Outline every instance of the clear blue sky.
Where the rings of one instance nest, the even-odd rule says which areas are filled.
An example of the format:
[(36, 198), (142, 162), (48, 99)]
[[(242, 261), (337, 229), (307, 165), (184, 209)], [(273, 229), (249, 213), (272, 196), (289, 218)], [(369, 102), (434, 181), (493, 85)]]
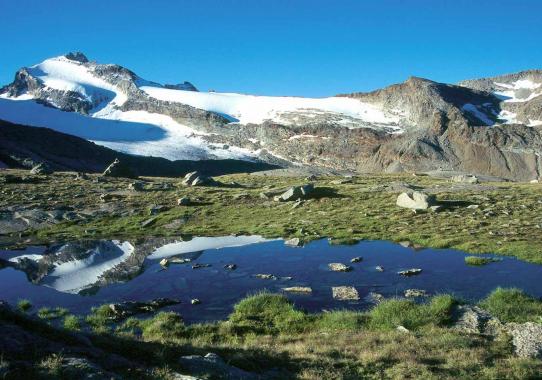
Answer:
[(205, 0), (189, 1), (147, 0), (0, 0), (0, 22), (2, 26), (0, 50), (0, 84), (11, 82), (17, 69), (69, 51), (81, 50), (91, 59), (104, 63), (118, 63), (131, 69), (146, 79), (169, 83), (189, 80), (200, 89), (278, 95), (322, 96), (345, 92), (370, 90), (403, 80), (412, 75), (446, 82), (542, 67), (542, 0), (469, 0), (353, 1), (285, 0), (251, 1)]

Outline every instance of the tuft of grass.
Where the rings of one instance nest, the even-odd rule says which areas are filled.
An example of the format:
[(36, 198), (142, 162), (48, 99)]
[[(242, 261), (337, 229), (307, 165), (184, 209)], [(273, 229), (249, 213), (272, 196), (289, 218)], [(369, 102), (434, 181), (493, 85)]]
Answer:
[(105, 304), (98, 307), (92, 308), (92, 312), (84, 319), (91, 327), (94, 331), (98, 333), (102, 333), (109, 332), (111, 325), (113, 321), (114, 315), (113, 311), (110, 309), (109, 305)]
[[(142, 335), (145, 340), (154, 341), (160, 341), (160, 342), (177, 339), (181, 339), (184, 335), (186, 328), (181, 316), (174, 312), (160, 312), (152, 318), (142, 321), (139, 325), (142, 330)], [(133, 320), (131, 324), (135, 323)]]
[(47, 320), (53, 320), (61, 318), (67, 315), (69, 312), (68, 310), (64, 308), (58, 307), (53, 308), (43, 307), (38, 310), (37, 315), (39, 318)]
[(29, 311), (33, 306), (30, 300), (24, 299), (22, 299), (18, 301), (17, 305), (17, 309), (20, 311), (25, 313)]
[(234, 306), (234, 312), (230, 315), (229, 320), (240, 332), (272, 333), (287, 333), (298, 332), (304, 329), (308, 320), (305, 313), (295, 309), (293, 304), (284, 295), (263, 292), (247, 297)]
[(368, 326), (372, 329), (377, 330), (387, 330), (394, 329), (398, 326), (402, 326), (412, 330), (428, 325), (441, 326), (445, 325), (450, 321), (451, 317), (452, 309), (456, 302), (452, 296), (446, 295), (440, 295), (432, 298), (428, 303), (422, 304), (417, 304), (411, 300), (395, 299), (386, 300), (373, 308), (368, 314), (369, 318)]
[(490, 263), (502, 261), (500, 259), (487, 257), (472, 256), (468, 256), (464, 258), (466, 265), (477, 266), (481, 266), (486, 265)]
[(53, 354), (41, 360), (38, 366), (45, 374), (54, 378), (59, 378), (62, 376), (63, 368), (63, 356), (59, 354)]
[(336, 311), (326, 312), (316, 316), (313, 323), (314, 329), (325, 332), (350, 331), (359, 331), (367, 320), (367, 316), (363, 313), (345, 310), (338, 310)]
[(542, 300), (530, 296), (521, 290), (516, 288), (496, 288), (490, 295), (480, 302), (480, 306), (504, 322), (516, 322), (539, 321), (542, 316)]
[(78, 331), (81, 330), (81, 323), (80, 318), (74, 315), (66, 315), (63, 322), (63, 327), (68, 330), (74, 331)]

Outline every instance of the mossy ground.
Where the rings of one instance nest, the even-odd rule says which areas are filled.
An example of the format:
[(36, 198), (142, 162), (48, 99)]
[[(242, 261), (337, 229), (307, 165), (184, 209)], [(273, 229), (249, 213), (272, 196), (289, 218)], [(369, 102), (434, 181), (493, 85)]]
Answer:
[[(72, 173), (58, 173), (33, 184), (1, 184), (0, 207), (25, 206), (50, 210), (64, 206), (74, 207), (75, 211), (111, 206), (111, 210), (84, 221), (65, 221), (43, 229), (24, 233), (22, 238), (14, 234), (14, 242), (30, 239), (36, 243), (84, 238), (119, 238), (134, 239), (151, 236), (174, 236), (185, 235), (214, 236), (236, 234), (258, 234), (270, 237), (299, 237), (306, 241), (328, 236), (337, 242), (370, 239), (407, 241), (427, 247), (460, 249), (468, 252), (513, 255), (530, 262), (542, 263), (542, 240), (538, 237), (542, 231), (542, 186), (535, 184), (509, 183), (491, 183), (480, 185), (459, 185), (427, 176), (397, 175), (366, 175), (353, 178), (351, 183), (332, 183), (336, 178), (323, 176), (314, 182), (317, 190), (313, 198), (294, 208), (292, 202), (279, 203), (261, 197), (259, 193), (306, 183), (303, 178), (241, 174), (217, 177), (226, 187), (190, 187), (181, 186), (181, 179), (161, 178), (146, 178), (146, 191), (127, 191), (130, 180), (112, 179), (97, 183), (95, 175), (89, 180), (75, 180)], [(407, 184), (417, 188), (438, 191), (437, 199), (449, 202), (450, 207), (440, 212), (414, 213), (410, 210), (397, 207), (395, 203), (399, 191), (392, 191), (388, 188), (398, 184)], [(177, 206), (176, 200), (185, 195), (194, 202), (189, 206)], [(151, 216), (149, 210), (154, 205), (164, 205), (167, 209)], [(115, 193), (115, 199), (105, 202), (100, 201), (100, 194)], [(142, 223), (151, 218), (155, 220), (143, 228)], [(164, 182), (172, 186), (167, 190), (160, 189)], [(477, 204), (479, 208), (466, 208), (467, 204)], [(229, 185), (232, 181), (238, 183), (240, 187)], [(10, 170), (9, 173), (24, 173)]]
[[(495, 338), (480, 335), (463, 333), (451, 328), (452, 309), (458, 301), (447, 295), (436, 296), (421, 304), (406, 300), (390, 299), (365, 312), (342, 311), (308, 314), (298, 309), (282, 295), (261, 293), (242, 300), (235, 308), (228, 320), (214, 323), (184, 325), (181, 315), (171, 312), (161, 312), (151, 317), (131, 318), (121, 323), (115, 323), (105, 317), (105, 308), (96, 308), (93, 328), (102, 326), (89, 336), (95, 346), (111, 354), (119, 354), (151, 369), (151, 377), (140, 372), (131, 372), (132, 377), (171, 379), (173, 373), (186, 372), (177, 360), (181, 355), (217, 353), (230, 364), (255, 373), (265, 373), (271, 370), (281, 379), (457, 379), (537, 379), (542, 371), (542, 361), (515, 357), (510, 339), (504, 334)], [(480, 304), (498, 305), (509, 303), (530, 304), (521, 308), (522, 321), (537, 321), (540, 317), (542, 302), (513, 289), (499, 289)], [(68, 326), (49, 330), (37, 322), (29, 322), (25, 313), (19, 317), (8, 316), (9, 322), (24, 325), (30, 331), (38, 331), (49, 339), (69, 342), (73, 329)], [(38, 350), (34, 353), (37, 371), (62, 376), (61, 357), (49, 355), (40, 356)], [(409, 332), (396, 330), (399, 325), (407, 327)], [(0, 314), (0, 320), (7, 317)]]

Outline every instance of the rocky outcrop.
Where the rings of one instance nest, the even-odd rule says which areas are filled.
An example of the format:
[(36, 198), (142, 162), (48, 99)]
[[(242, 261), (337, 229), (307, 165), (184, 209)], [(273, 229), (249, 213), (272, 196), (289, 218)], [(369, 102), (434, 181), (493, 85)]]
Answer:
[(512, 337), (512, 342), (514, 346), (515, 352), (518, 356), (523, 357), (542, 359), (542, 325), (538, 323), (528, 322), (524, 323), (511, 323), (507, 324), (506, 329), (507, 333)]

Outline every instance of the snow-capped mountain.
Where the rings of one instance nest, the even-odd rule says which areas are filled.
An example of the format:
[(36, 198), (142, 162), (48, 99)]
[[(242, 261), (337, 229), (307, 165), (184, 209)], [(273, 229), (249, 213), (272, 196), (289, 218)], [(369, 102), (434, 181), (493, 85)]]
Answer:
[(48, 59), (37, 65), (20, 69), (12, 83), (0, 90), (0, 119), (25, 125), (46, 127), (87, 139), (122, 152), (175, 159), (230, 158), (249, 160), (259, 159), (358, 171), (388, 171), (438, 169), (464, 170), (522, 179), (538, 177), (540, 141), (539, 127), (542, 123), (542, 76), (540, 71), (530, 71), (500, 77), (466, 81), (454, 86), (414, 77), (402, 83), (367, 93), (355, 93), (324, 98), (278, 97), (198, 91), (189, 81), (175, 85), (160, 84), (141, 78), (131, 71), (118, 65), (92, 63), (81, 53), (71, 53), (65, 56)]

